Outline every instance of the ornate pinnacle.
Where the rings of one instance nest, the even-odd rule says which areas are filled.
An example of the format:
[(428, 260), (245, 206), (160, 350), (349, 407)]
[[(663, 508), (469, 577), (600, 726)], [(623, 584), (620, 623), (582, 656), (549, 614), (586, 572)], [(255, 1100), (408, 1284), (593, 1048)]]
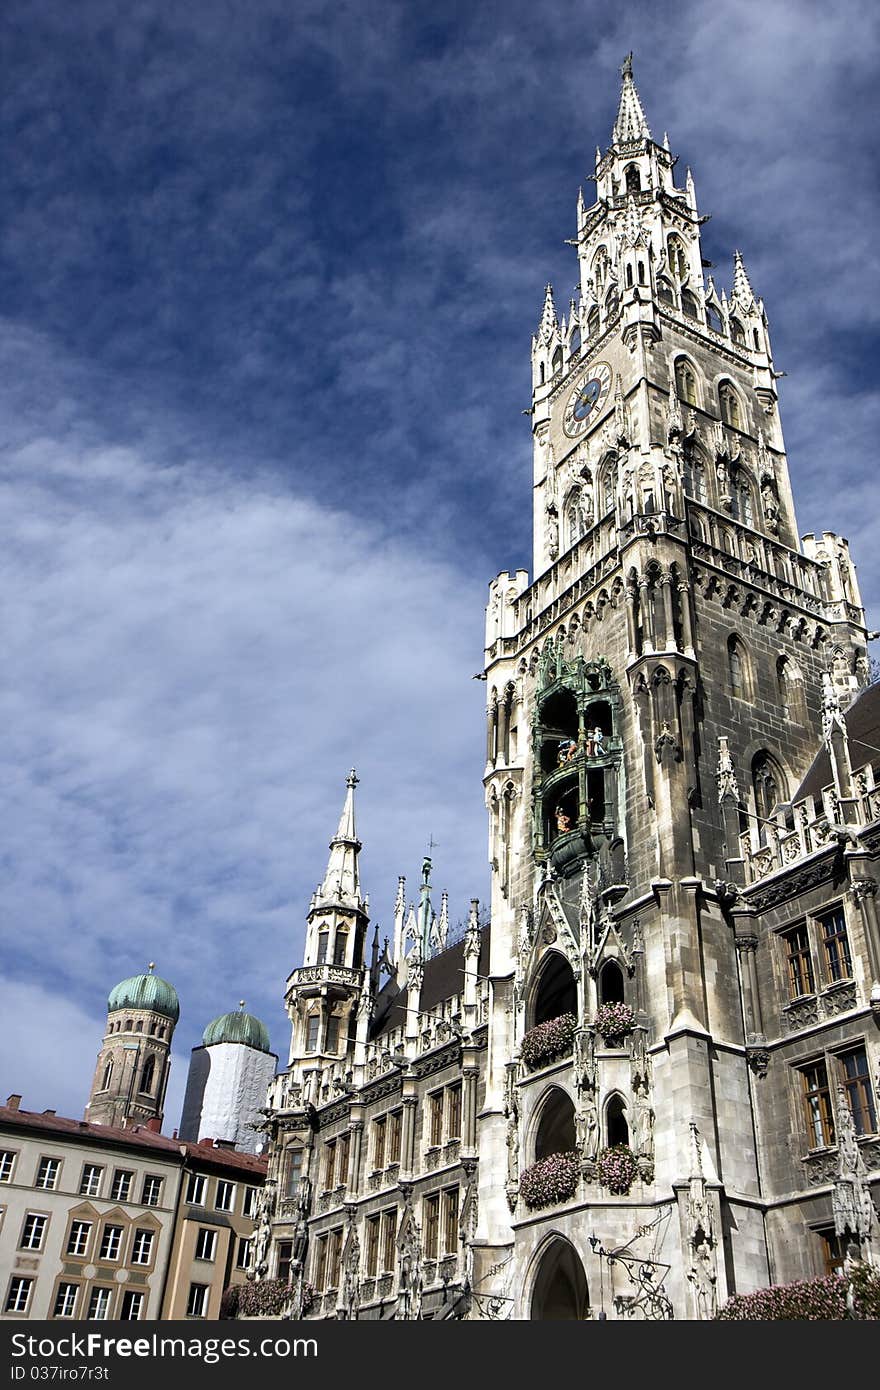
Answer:
[(737, 249), (734, 253), (734, 274), (732, 292), (732, 298), (737, 301), (744, 310), (748, 311), (753, 309), (755, 305), (755, 297), (740, 253)]
[(669, 398), (667, 413), (667, 436), (671, 440), (682, 435), (684, 428), (679, 399), (676, 392), (674, 383), (670, 383)]
[(835, 727), (841, 729), (846, 737), (846, 728), (836, 688), (830, 671), (826, 670), (822, 672), (823, 701), (822, 706), (822, 724), (823, 742), (829, 743)]
[(612, 136), (614, 144), (621, 144), (650, 138), (650, 132), (633, 78), (632, 67), (632, 54), (628, 54), (621, 68), (622, 86), (619, 108)]
[(354, 768), (352, 768), (347, 778), (346, 783), (347, 788), (354, 788), (359, 784), (359, 780), (357, 776)]
[(726, 736), (719, 736), (719, 757), (716, 772), (719, 803), (731, 797), (737, 805), (740, 799), (734, 766), (729, 751), (728, 740)]
[(554, 303), (552, 285), (548, 283), (545, 293), (545, 299), (538, 331), (539, 340), (545, 343), (549, 343), (558, 331), (558, 321)]

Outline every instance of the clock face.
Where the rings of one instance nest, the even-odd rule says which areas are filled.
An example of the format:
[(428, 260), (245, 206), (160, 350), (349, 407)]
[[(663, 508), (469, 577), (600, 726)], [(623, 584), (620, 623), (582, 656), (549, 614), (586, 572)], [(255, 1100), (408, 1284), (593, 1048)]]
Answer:
[(606, 400), (611, 387), (612, 375), (610, 367), (604, 361), (593, 365), (580, 379), (569, 398), (565, 410), (563, 421), (563, 427), (566, 434), (571, 437), (576, 437), (585, 431), (592, 419), (597, 418)]

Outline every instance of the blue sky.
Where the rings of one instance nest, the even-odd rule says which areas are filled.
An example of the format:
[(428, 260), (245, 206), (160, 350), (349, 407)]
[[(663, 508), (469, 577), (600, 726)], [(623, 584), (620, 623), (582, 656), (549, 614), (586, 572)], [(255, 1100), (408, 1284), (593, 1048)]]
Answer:
[(177, 1123), (188, 1051), (209, 1019), (245, 998), (286, 1052), (281, 986), (299, 956), (308, 897), (321, 875), (350, 765), (357, 765), (363, 876), (375, 917), (387, 931), (398, 873), (414, 891), (427, 838), (435, 839), (435, 887), (450, 889), (453, 922), (487, 889), (483, 772), (482, 608), (491, 576), (530, 563), (529, 344), (549, 279), (563, 308), (575, 286), (575, 198), (614, 122), (621, 60), (629, 49), (650, 125), (692, 167), (717, 284), (729, 287), (732, 248), (739, 247), (770, 318), (801, 531), (834, 529), (850, 537), (872, 623), (880, 622), (880, 557), (874, 536), (877, 330), (876, 8), (865, 1), (680, 4), (376, 2), (168, 0), (8, 1), (0, 18), (0, 573), (7, 617), (0, 731), (3, 960), (0, 1091), (23, 1091), (25, 1106), (78, 1114), (85, 1102), (109, 987), (153, 958), (183, 1001), (167, 1119)]

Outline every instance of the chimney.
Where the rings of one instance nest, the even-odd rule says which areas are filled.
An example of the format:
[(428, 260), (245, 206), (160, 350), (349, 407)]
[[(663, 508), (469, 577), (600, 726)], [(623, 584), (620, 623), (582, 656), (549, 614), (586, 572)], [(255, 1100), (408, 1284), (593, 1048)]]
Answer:
[(214, 1144), (214, 1141), (212, 1137), (204, 1137), (198, 1140), (198, 1146), (201, 1147), (212, 1148)]
[(153, 1117), (149, 1119), (144, 1127), (148, 1132), (155, 1133), (161, 1133), (161, 1121), (159, 1117)]
[(42, 1113), (44, 1116), (53, 1117), (57, 1114), (55, 1109), (45, 1109)]
[(21, 1100), (22, 1098), (20, 1094), (12, 1094), (7, 1097), (6, 1106), (10, 1111), (19, 1111)]

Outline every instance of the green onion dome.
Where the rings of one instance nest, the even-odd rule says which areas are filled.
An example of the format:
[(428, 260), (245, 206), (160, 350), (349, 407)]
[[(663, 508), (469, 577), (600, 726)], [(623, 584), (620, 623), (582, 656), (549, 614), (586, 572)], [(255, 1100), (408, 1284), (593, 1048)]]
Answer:
[(128, 1009), (148, 1010), (167, 1017), (176, 1023), (179, 1019), (180, 1007), (177, 992), (169, 982), (153, 974), (154, 967), (151, 962), (148, 973), (137, 975), (124, 980), (112, 989), (108, 998), (108, 1008), (110, 1012)]
[(221, 1043), (240, 1043), (266, 1053), (270, 1051), (269, 1035), (266, 1026), (258, 1019), (245, 1011), (243, 1002), (238, 1011), (230, 1012), (218, 1017), (208, 1024), (203, 1033), (203, 1043), (208, 1046)]

